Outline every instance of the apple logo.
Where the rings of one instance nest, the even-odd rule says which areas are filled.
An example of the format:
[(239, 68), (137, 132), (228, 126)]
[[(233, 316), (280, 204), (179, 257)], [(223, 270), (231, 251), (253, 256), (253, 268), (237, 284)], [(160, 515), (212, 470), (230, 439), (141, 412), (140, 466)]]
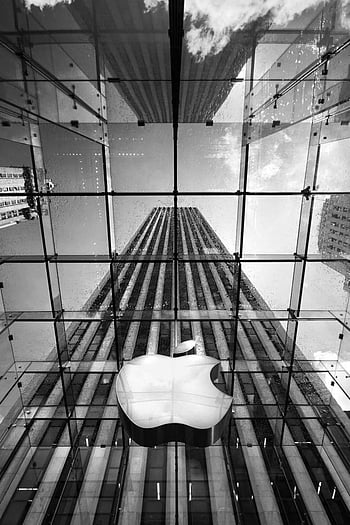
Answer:
[[(219, 374), (220, 361), (209, 356), (196, 354), (171, 357), (155, 354), (147, 354), (125, 363), (117, 377), (116, 384), (116, 392), (121, 420), (130, 437), (142, 446), (153, 446), (172, 441), (180, 441), (190, 445), (201, 446), (208, 446), (216, 442), (222, 434), (225, 424), (231, 413), (232, 397), (219, 390), (213, 383)], [(196, 341), (185, 341), (175, 349), (174, 354), (182, 354), (189, 351), (194, 345)]]

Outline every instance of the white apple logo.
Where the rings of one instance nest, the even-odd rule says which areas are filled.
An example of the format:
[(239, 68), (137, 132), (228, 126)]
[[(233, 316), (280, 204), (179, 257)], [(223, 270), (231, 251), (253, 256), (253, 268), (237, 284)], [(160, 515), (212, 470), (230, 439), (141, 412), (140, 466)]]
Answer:
[[(219, 369), (220, 361), (204, 355), (187, 355), (175, 358), (156, 354), (152, 356), (148, 354), (134, 359), (124, 364), (117, 378), (116, 390), (121, 419), (130, 437), (143, 446), (153, 446), (171, 441), (179, 441), (198, 446), (210, 446), (221, 436), (225, 422), (231, 411), (232, 398), (215, 387), (213, 380)], [(181, 353), (188, 350), (190, 342), (186, 341), (177, 347), (174, 353)]]

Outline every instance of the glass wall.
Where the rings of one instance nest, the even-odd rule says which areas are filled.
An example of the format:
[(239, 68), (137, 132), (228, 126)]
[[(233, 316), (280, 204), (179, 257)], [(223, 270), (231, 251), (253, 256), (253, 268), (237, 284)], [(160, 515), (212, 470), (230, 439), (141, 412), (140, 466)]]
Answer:
[[(333, 0), (296, 13), (222, 11), (201, 11), (185, 0), (183, 13), (175, 2), (80, 0), (40, 8), (37, 1), (3, 0), (0, 41), (1, 78), (0, 83), (0, 275), (0, 452), (0, 523), (117, 523), (227, 523), (231, 516), (240, 524), (263, 523), (272, 515), (276, 523), (312, 523), (319, 514), (327, 523), (348, 524), (350, 511), (349, 334), (350, 249), (349, 118), (350, 113), (348, 21), (343, 3)], [(138, 445), (124, 429), (116, 396), (116, 377), (132, 358), (156, 354), (173, 358), (181, 341), (195, 340), (188, 354), (214, 357), (221, 366), (214, 385), (233, 399), (225, 431), (212, 447), (202, 448), (175, 440), (150, 449)]]

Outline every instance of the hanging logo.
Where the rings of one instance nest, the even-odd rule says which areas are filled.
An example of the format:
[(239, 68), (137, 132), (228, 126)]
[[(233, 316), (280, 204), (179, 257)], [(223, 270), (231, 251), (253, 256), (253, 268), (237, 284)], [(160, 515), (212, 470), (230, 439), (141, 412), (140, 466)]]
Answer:
[[(214, 383), (218, 377), (220, 369), (220, 361), (206, 355), (186, 355), (174, 358), (156, 354), (138, 357), (124, 364), (117, 378), (116, 390), (121, 419), (130, 437), (142, 446), (152, 446), (173, 441), (179, 441), (198, 446), (210, 446), (222, 435), (225, 423), (231, 412), (232, 397), (217, 388)], [(183, 352), (188, 341), (180, 344), (176, 353)]]

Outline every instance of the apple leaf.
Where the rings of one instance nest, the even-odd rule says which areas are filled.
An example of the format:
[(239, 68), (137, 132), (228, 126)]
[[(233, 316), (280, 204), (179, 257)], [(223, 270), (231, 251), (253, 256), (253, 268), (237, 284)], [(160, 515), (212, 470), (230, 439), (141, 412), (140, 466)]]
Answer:
[(187, 352), (191, 350), (195, 347), (196, 341), (194, 340), (186, 340), (188, 341), (184, 341), (177, 346), (174, 350), (174, 354), (179, 354)]

